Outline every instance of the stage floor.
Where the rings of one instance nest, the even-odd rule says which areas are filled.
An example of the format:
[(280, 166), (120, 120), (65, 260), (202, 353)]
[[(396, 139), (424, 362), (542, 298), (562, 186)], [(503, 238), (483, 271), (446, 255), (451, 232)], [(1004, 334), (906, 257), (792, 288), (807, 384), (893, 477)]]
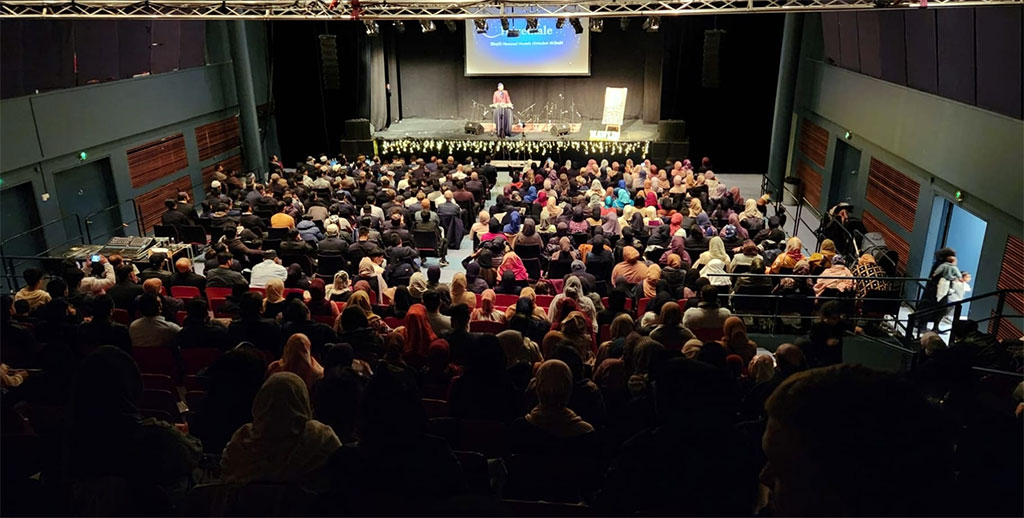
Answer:
[[(465, 119), (441, 119), (407, 118), (393, 124), (388, 129), (376, 131), (373, 138), (389, 140), (408, 138), (419, 139), (477, 140), (489, 141), (498, 139), (494, 134), (472, 135), (464, 133)], [(590, 130), (603, 130), (604, 128), (599, 119), (573, 124), (573, 130), (579, 124), (579, 130), (564, 136), (553, 137), (549, 132), (550, 125), (541, 123), (532, 125), (537, 131), (530, 131), (532, 126), (528, 126), (525, 136), (518, 132), (513, 135), (512, 140), (541, 141), (574, 141), (589, 140)], [(637, 120), (624, 121), (619, 141), (654, 141), (657, 136), (657, 124), (647, 124)], [(488, 121), (482, 123), (487, 128), (492, 128), (493, 124)]]

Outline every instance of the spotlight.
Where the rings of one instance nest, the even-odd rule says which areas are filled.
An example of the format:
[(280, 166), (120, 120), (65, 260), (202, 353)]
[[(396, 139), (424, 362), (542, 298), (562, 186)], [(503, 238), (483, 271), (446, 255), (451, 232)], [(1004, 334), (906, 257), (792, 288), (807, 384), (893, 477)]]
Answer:
[(564, 26), (566, 19), (564, 18), (557, 18), (555, 28), (558, 29), (562, 29)]
[(366, 20), (364, 23), (366, 30), (367, 35), (371, 36), (379, 34), (379, 27), (377, 23), (378, 22)]
[(657, 32), (660, 26), (660, 18), (652, 16), (646, 19), (642, 26), (642, 28), (648, 32)]
[(500, 23), (503, 31), (507, 32), (508, 31), (510, 26), (508, 18), (504, 17), (500, 17)]
[(590, 28), (591, 32), (599, 33), (603, 31), (603, 19), (597, 18), (590, 18)]
[(421, 28), (423, 33), (431, 32), (436, 30), (436, 26), (433, 21), (425, 20), (420, 21)]
[(404, 22), (399, 20), (400, 21), (397, 21), (393, 22), (393, 26), (396, 32), (400, 33), (404, 33), (405, 31), (405, 27)]
[(506, 36), (509, 38), (514, 38), (519, 37), (520, 33), (519, 29), (512, 28), (506, 32)]
[(577, 18), (571, 18), (570, 20), (570, 24), (571, 24), (576, 34), (580, 34), (583, 32), (583, 28), (581, 23), (579, 19)]
[(455, 21), (453, 20), (446, 20), (444, 23), (449, 31), (454, 33), (457, 29), (457, 25)]
[(477, 34), (481, 34), (486, 33), (488, 29), (488, 25), (486, 19), (475, 19), (474, 22)]
[(535, 18), (528, 18), (526, 22), (526, 28), (527, 32), (531, 33), (535, 33), (539, 31), (538, 26), (539, 20)]
[(629, 23), (629, 19), (627, 18), (621, 18), (620, 21), (620, 30), (625, 31), (628, 29)]

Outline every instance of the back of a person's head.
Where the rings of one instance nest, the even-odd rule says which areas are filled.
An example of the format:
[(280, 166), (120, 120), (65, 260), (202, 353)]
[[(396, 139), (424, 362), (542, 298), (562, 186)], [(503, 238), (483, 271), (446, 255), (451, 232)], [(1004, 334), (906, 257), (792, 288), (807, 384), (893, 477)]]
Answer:
[(735, 412), (738, 399), (732, 383), (724, 371), (704, 362), (677, 357), (650, 366), (651, 375), (654, 380), (655, 401), (659, 424), (682, 424), (691, 423), (695, 426), (719, 426), (729, 421), (729, 417)]
[(423, 293), (422, 297), (422, 301), (428, 312), (434, 312), (438, 311), (441, 303), (441, 298), (439, 293), (435, 289), (430, 289)]
[(199, 297), (196, 297), (189, 300), (185, 305), (187, 318), (200, 322), (204, 322), (208, 316), (209, 307), (207, 301)]
[(68, 284), (62, 277), (54, 277), (49, 280), (46, 286), (47, 293), (53, 298), (64, 297), (68, 289)]
[(109, 295), (103, 294), (93, 298), (91, 302), (93, 321), (105, 321), (109, 319), (115, 306), (114, 299)]
[(707, 284), (700, 289), (700, 294), (701, 302), (709, 304), (718, 304), (718, 291), (716, 287), (710, 284)]
[(164, 262), (167, 258), (166, 254), (160, 253), (153, 253), (149, 258), (149, 265), (151, 268), (158, 269), (162, 268)]
[(23, 276), (27, 285), (30, 287), (36, 286), (44, 276), (44, 270), (37, 268), (28, 268), (23, 272)]
[(156, 317), (160, 312), (160, 301), (157, 295), (152, 293), (145, 293), (139, 298), (138, 306), (140, 313), (145, 317)]
[(308, 320), (309, 314), (308, 308), (302, 299), (297, 297), (289, 299), (283, 311), (283, 320), (286, 322), (302, 322)]
[(382, 362), (376, 369), (365, 390), (360, 413), (360, 424), (361, 436), (364, 441), (386, 440), (390, 437), (405, 436), (421, 432), (427, 420), (423, 410), (415, 377), (408, 369), (388, 363)]
[(231, 253), (224, 251), (226, 252), (221, 252), (217, 254), (217, 260), (218, 264), (222, 266), (226, 265), (230, 265), (231, 261), (232, 261), (233, 257)]
[(242, 318), (259, 318), (259, 315), (262, 309), (263, 299), (262, 295), (259, 293), (250, 291), (241, 295), (239, 302), (239, 307)]
[(778, 515), (931, 515), (942, 512), (952, 477), (951, 457), (952, 445), (938, 409), (934, 407), (911, 385), (897, 376), (856, 365), (843, 364), (796, 373), (788, 378), (772, 394), (765, 404), (768, 420), (764, 441), (768, 462), (765, 472), (774, 478)]
[(667, 327), (674, 327), (681, 324), (683, 315), (681, 307), (675, 302), (666, 302), (662, 307), (659, 315), (661, 324)]
[(466, 329), (469, 324), (471, 312), (467, 304), (460, 303), (455, 305), (450, 308), (450, 313), (452, 328), (456, 330), (463, 331)]
[[(24, 299), (19, 300), (14, 302), (13, 305), (14, 312), (19, 315), (27, 315), (30, 311), (31, 307), (28, 301)], [(5, 310), (9, 311), (9, 307), (5, 306), (4, 307)]]

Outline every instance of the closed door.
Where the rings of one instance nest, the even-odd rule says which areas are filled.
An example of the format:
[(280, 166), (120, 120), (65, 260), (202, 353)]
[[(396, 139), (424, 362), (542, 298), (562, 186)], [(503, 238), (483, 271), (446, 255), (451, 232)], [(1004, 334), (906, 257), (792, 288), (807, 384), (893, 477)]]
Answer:
[(853, 147), (843, 140), (837, 140), (834, 157), (832, 180), (829, 191), (829, 208), (841, 202), (846, 202), (850, 203), (857, 198), (857, 181), (861, 157), (861, 151)]
[[(66, 217), (77, 213), (81, 219), (82, 232), (85, 233), (88, 218), (88, 233), (96, 243), (104, 243), (111, 235), (117, 235), (122, 223), (119, 209), (103, 210), (113, 206), (118, 202), (108, 159), (104, 159), (88, 163), (55, 174), (56, 191), (62, 215)], [(78, 235), (77, 221), (70, 217), (65, 223), (65, 230), (69, 239)]]
[(33, 189), (31, 182), (26, 182), (10, 188), (4, 189), (0, 194), (0, 214), (2, 218), (0, 228), (0, 241), (4, 242), (3, 253), (8, 256), (33, 256), (45, 250), (45, 238), (42, 230), (29, 231), (39, 226), (40, 222)]

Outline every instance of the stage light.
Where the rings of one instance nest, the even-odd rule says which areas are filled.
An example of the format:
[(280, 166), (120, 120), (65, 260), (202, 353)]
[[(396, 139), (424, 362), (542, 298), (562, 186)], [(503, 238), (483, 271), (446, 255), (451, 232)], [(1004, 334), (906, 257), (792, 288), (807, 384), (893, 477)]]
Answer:
[(436, 26), (433, 21), (425, 20), (420, 21), (421, 28), (423, 33), (431, 32), (436, 30)]
[(647, 17), (642, 27), (648, 32), (657, 32), (660, 26), (660, 17)]
[(531, 33), (535, 33), (539, 31), (538, 26), (539, 20), (535, 18), (528, 18), (526, 22), (526, 30)]
[(625, 31), (628, 29), (629, 23), (629, 19), (627, 18), (621, 18), (620, 21), (620, 30)]
[(570, 20), (570, 24), (571, 24), (576, 34), (580, 34), (583, 32), (583, 28), (581, 23), (579, 19), (577, 18), (571, 18)]
[(405, 26), (403, 21), (396, 21), (392, 23), (394, 28), (398, 33), (404, 33), (405, 29)]
[(488, 25), (486, 19), (475, 19), (474, 22), (476, 29), (476, 33), (481, 34), (486, 33), (488, 29)]
[(509, 38), (515, 38), (520, 36), (520, 32), (518, 29), (512, 28), (506, 32), (506, 36)]
[(364, 20), (364, 24), (366, 29), (366, 34), (370, 36), (379, 34), (379, 27), (377, 22), (369, 20)]
[(444, 23), (449, 31), (454, 33), (457, 29), (457, 25), (455, 21), (453, 20), (446, 20)]
[(591, 32), (599, 33), (603, 31), (603, 19), (597, 18), (590, 18), (590, 28)]
[(504, 17), (500, 17), (500, 23), (503, 31), (507, 32), (508, 31), (510, 26), (508, 18)]
[(564, 26), (565, 22), (565, 18), (557, 18), (555, 28), (558, 29), (562, 29)]

